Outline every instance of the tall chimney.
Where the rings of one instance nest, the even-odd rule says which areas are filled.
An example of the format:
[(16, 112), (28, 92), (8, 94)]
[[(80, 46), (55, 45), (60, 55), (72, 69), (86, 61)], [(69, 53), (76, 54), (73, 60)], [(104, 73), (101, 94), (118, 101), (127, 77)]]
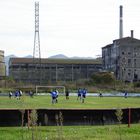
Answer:
[(131, 38), (135, 37), (134, 36), (134, 32), (135, 31), (131, 30)]
[(123, 7), (124, 6), (120, 5), (120, 21), (119, 25), (120, 23), (119, 28), (119, 38), (123, 38)]

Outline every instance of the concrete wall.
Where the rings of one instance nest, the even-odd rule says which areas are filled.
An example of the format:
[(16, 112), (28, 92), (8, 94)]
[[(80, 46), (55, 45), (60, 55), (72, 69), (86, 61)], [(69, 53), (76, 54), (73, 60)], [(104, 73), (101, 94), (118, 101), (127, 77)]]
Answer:
[(72, 60), (72, 62), (69, 60), (65, 60), (66, 62), (59, 63), (61, 62), (57, 60), (55, 63), (51, 60), (51, 62), (43, 63), (40, 66), (39, 64), (36, 68), (35, 65), (33, 63), (23, 62), (13, 64), (13, 63), (10, 64), (9, 71), (10, 76), (11, 76), (17, 81), (21, 81), (25, 83), (30, 83), (37, 84), (40, 80), (41, 82), (41, 84), (50, 83), (60, 82), (75, 81), (82, 79), (89, 79), (93, 73), (99, 72), (102, 68), (102, 64), (100, 63), (95, 63), (94, 65), (94, 60), (89, 62), (87, 59), (86, 62), (82, 63), (83, 60), (79, 61), (79, 63), (76, 63), (76, 60)]
[[(118, 122), (117, 118), (115, 114), (116, 110), (114, 109), (95, 109), (97, 110), (92, 109), (88, 110), (88, 109), (51, 109), (39, 109), (37, 110), (38, 116), (38, 123), (41, 123), (41, 125), (56, 125), (55, 115), (58, 114), (59, 114), (60, 110), (63, 116), (63, 125), (100, 125), (117, 124)], [(21, 126), (21, 112), (18, 110), (20, 109), (12, 109), (14, 110), (6, 109), (7, 110), (1, 109), (0, 112), (0, 126)], [(133, 123), (139, 123), (140, 117), (140, 109), (138, 108), (133, 108), (131, 109), (130, 122)], [(123, 116), (122, 123), (127, 124), (128, 124), (128, 120), (129, 112), (128, 108), (124, 109), (123, 110)], [(24, 125), (27, 124), (28, 120), (27, 110), (25, 111), (24, 120)]]

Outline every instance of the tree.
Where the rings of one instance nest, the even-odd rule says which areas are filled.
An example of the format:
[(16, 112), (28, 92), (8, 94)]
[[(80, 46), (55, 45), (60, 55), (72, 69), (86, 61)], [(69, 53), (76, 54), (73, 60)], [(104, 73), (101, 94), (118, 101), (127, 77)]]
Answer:
[(107, 72), (103, 72), (101, 73), (97, 73), (93, 75), (92, 75), (91, 79), (92, 83), (98, 84), (102, 84), (106, 85), (107, 84), (111, 84), (111, 85), (115, 82), (115, 78), (112, 74), (112, 73)]

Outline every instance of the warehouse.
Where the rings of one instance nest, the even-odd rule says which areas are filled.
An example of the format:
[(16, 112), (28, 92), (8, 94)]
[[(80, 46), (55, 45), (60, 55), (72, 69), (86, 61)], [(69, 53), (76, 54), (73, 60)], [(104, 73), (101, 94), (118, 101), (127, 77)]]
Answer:
[(101, 71), (102, 68), (101, 59), (54, 59), (50, 58), (46, 59), (41, 59), (39, 62), (41, 63), (35, 63), (36, 61), (33, 60), (33, 58), (11, 58), (9, 62), (9, 75), (15, 79), (17, 81), (21, 81), (25, 83), (39, 84), (39, 82), (42, 84), (51, 83), (55, 83), (60, 81), (64, 82), (71, 81), (73, 82), (74, 81), (82, 79), (89, 79), (93, 73), (95, 73)]

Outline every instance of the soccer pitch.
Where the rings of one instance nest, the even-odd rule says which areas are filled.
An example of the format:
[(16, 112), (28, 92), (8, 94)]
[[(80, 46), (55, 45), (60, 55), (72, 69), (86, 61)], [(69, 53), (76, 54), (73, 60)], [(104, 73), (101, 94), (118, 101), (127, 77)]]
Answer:
[(71, 96), (70, 95), (69, 100), (66, 100), (65, 96), (59, 96), (58, 99), (58, 103), (54, 104), (51, 103), (51, 96), (35, 96), (32, 98), (28, 96), (22, 96), (20, 100), (15, 99), (17, 98), (12, 97), (10, 100), (8, 96), (0, 96), (0, 109), (107, 109), (126, 108), (139, 108), (140, 106), (140, 98), (136, 97), (130, 97), (126, 98), (122, 97), (101, 97), (103, 98), (97, 97), (93, 97), (89, 96), (85, 98), (85, 103), (82, 103), (79, 99), (78, 101), (76, 96)]

